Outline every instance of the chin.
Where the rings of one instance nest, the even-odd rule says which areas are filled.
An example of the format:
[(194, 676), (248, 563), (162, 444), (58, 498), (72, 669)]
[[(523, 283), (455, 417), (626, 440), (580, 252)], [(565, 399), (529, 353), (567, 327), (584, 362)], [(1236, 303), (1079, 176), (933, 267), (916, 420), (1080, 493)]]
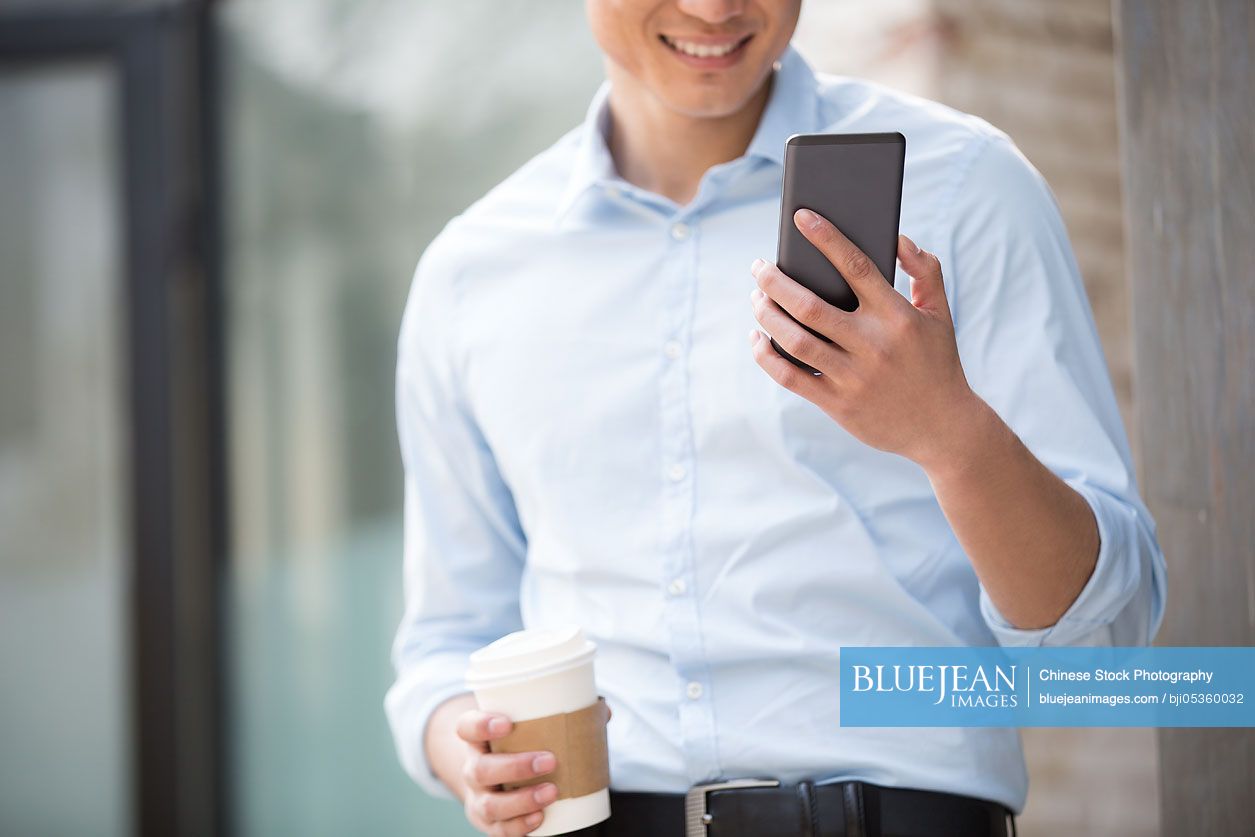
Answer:
[(737, 113), (750, 100), (757, 89), (756, 86), (743, 84), (695, 85), (688, 83), (682, 85), (673, 83), (661, 86), (662, 96), (671, 108), (692, 117), (705, 118), (716, 118), (728, 116)]
[(755, 61), (729, 71), (715, 72), (696, 72), (687, 69), (677, 72), (672, 66), (656, 67), (650, 87), (673, 109), (692, 117), (713, 118), (728, 116), (740, 110), (752, 99), (771, 70), (771, 65), (759, 67)]

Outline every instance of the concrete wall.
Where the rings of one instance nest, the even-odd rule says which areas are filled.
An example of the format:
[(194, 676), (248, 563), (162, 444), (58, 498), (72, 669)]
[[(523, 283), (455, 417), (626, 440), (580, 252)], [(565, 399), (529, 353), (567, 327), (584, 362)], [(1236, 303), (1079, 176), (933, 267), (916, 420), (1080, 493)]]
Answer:
[[(1122, 137), (1131, 269), (1132, 313), (1139, 404), (1144, 493), (1168, 560), (1170, 599), (1161, 638), (1166, 645), (1252, 646), (1255, 640), (1255, 397), (1251, 365), (1255, 339), (1255, 237), (1255, 116), (1255, 77), (1249, 60), (1255, 37), (1255, 5), (1248, 0), (1201, 0), (1188, 4), (1117, 0)], [(1165, 834), (1218, 835), (1252, 834), (1252, 792), (1255, 788), (1255, 729), (1164, 729), (1160, 730), (1162, 820)]]

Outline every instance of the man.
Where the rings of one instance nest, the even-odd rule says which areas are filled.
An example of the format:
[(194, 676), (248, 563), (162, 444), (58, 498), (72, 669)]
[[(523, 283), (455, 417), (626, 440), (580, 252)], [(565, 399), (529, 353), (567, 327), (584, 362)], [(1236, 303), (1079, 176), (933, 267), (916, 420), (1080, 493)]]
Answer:
[[(817, 75), (789, 45), (801, 0), (588, 0), (588, 15), (608, 71), (583, 123), (452, 221), (421, 258), (403, 323), (398, 356), (398, 424), (406, 470), (406, 613), (393, 650), (399, 677), (385, 701), (403, 765), (428, 792), (461, 799), (471, 824), (496, 836), (528, 833), (557, 793), (551, 783), (508, 792), (498, 786), (553, 770), (552, 753), (488, 754), (486, 742), (509, 731), (509, 719), (479, 713), (461, 683), (468, 652), (518, 627), (577, 622), (598, 643), (597, 684), (615, 713), (609, 727), (613, 817), (594, 834), (684, 834), (681, 795), (695, 784), (769, 776), (783, 785), (710, 795), (710, 835), (822, 834), (1005, 834), (1005, 812), (1022, 810), (1028, 779), (1014, 729), (853, 729), (839, 726), (837, 650), (844, 645), (1147, 644), (1158, 627), (1164, 604), (1164, 562), (1131, 472), (1130, 455), (1078, 271), (1050, 190), (1005, 135), (975, 117), (857, 80)], [(764, 259), (774, 251), (784, 140), (793, 133), (902, 131), (908, 139), (901, 225), (924, 249), (903, 235), (892, 285), (825, 219), (796, 217), (799, 228), (848, 278), (861, 303), (852, 314), (824, 304)], [(777, 354), (762, 331), (824, 375), (808, 376)], [(827, 345), (805, 332), (785, 312), (832, 339)]]

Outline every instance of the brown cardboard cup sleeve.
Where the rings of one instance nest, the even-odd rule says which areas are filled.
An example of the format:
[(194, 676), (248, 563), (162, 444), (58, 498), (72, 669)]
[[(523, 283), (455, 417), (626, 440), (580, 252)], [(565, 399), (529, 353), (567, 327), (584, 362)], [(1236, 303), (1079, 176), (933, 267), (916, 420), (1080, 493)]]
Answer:
[(608, 709), (601, 696), (596, 702), (577, 711), (552, 715), (514, 723), (512, 731), (504, 737), (490, 742), (490, 750), (495, 753), (512, 753), (536, 751), (553, 752), (557, 762), (556, 770), (525, 781), (504, 784), (503, 789), (510, 790), (553, 781), (558, 790), (558, 799), (581, 797), (609, 787), (608, 751), (606, 729)]

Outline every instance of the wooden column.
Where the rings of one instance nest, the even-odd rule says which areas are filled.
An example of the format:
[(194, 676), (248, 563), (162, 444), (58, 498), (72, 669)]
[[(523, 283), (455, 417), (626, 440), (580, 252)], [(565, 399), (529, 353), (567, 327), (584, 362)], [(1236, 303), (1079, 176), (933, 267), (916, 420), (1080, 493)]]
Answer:
[[(1249, 0), (1115, 0), (1121, 131), (1134, 346), (1134, 395), (1138, 418), (1142, 491), (1156, 520), (1169, 569), (1168, 613), (1157, 643), (1164, 645), (1255, 645), (1255, 60), (1255, 4)], [(1160, 730), (1162, 834), (1221, 835), (1251, 833), (1255, 807), (1255, 730)]]

